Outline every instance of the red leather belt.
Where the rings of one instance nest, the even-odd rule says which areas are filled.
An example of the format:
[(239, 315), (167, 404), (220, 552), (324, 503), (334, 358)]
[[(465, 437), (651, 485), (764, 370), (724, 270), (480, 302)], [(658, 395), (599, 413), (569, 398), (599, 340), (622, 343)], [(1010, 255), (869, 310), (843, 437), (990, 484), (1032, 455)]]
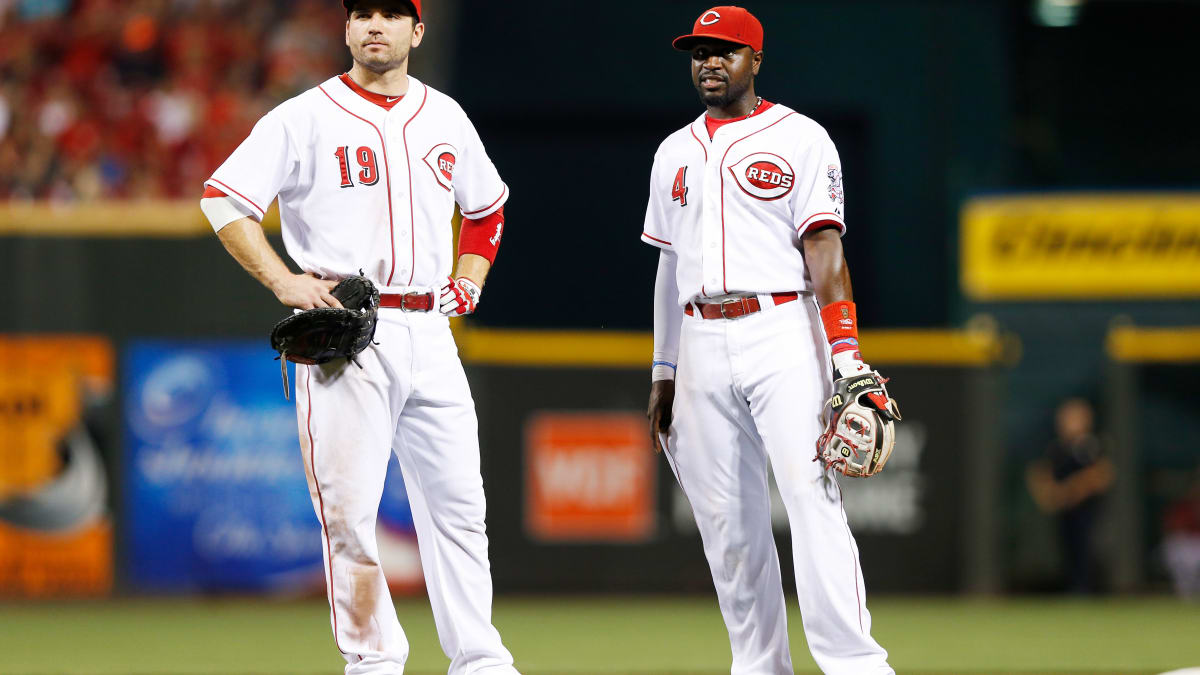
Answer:
[(380, 307), (397, 308), (403, 311), (414, 311), (427, 312), (432, 310), (434, 306), (434, 300), (432, 291), (427, 293), (380, 294)]
[[(741, 298), (735, 298), (719, 303), (710, 303), (692, 302), (685, 306), (685, 313), (689, 316), (695, 316), (694, 306), (698, 312), (703, 319), (733, 319), (758, 312), (762, 309), (757, 296)], [(796, 300), (798, 296), (797, 292), (771, 293), (775, 305), (779, 305)]]

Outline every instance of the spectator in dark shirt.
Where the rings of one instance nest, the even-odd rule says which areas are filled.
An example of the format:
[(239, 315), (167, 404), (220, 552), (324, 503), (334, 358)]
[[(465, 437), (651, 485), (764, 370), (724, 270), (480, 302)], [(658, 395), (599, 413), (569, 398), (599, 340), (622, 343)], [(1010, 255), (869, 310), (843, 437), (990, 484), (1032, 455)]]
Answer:
[(1026, 481), (1031, 495), (1041, 510), (1057, 517), (1060, 538), (1066, 558), (1067, 590), (1076, 593), (1091, 593), (1097, 590), (1093, 537), (1102, 496), (1110, 489), (1114, 479), (1112, 462), (1105, 456), (1101, 441), (1094, 431), (1094, 414), (1091, 405), (1083, 399), (1073, 398), (1062, 402), (1056, 411), (1054, 440), (1048, 445), (1045, 457), (1032, 463), (1026, 473)]

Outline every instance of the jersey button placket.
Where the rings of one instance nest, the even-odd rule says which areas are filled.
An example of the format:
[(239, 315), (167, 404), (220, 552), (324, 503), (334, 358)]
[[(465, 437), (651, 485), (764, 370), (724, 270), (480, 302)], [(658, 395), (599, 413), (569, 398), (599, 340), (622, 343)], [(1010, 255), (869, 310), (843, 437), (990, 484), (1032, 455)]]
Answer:
[(406, 283), (410, 275), (410, 263), (413, 259), (410, 215), (411, 211), (409, 201), (408, 187), (410, 178), (408, 174), (409, 163), (405, 154), (405, 145), (402, 133), (405, 117), (394, 114), (398, 106), (388, 113), (386, 123), (386, 134), (392, 159), (392, 174), (394, 178), (392, 185), (393, 201), (395, 208), (394, 244), (396, 265), (393, 280), (398, 284)]
[(704, 246), (702, 253), (704, 288), (709, 296), (723, 293), (722, 262), (723, 245), (722, 221), (721, 176), (720, 157), (723, 150), (715, 142), (709, 149), (708, 161), (705, 170), (705, 184), (708, 189), (708, 198), (703, 201), (703, 216), (701, 220)]

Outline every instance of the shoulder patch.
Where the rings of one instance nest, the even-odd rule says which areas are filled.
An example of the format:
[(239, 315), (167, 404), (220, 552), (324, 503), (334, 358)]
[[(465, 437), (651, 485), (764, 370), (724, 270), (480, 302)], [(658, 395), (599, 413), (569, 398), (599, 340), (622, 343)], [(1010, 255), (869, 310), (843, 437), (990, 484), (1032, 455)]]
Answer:
[(844, 197), (842, 183), (842, 175), (840, 169), (835, 165), (829, 165), (827, 171), (827, 176), (830, 181), (828, 193), (831, 200), (838, 204), (844, 204)]

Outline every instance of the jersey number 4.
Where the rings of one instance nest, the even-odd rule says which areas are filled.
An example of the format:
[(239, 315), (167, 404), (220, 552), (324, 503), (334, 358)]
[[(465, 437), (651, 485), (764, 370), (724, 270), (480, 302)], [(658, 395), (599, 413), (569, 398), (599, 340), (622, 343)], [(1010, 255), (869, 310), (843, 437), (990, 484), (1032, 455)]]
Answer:
[[(376, 184), (380, 178), (375, 154), (371, 148), (364, 146), (358, 148), (353, 156), (361, 168), (357, 176), (359, 184), (368, 186)], [(338, 147), (335, 155), (339, 161), (340, 166), (341, 188), (347, 188), (356, 186), (351, 176), (348, 160), (349, 146)]]
[(679, 201), (681, 207), (686, 206), (686, 197), (688, 189), (685, 182), (686, 172), (687, 167), (680, 167), (673, 182), (671, 194), (672, 201)]

